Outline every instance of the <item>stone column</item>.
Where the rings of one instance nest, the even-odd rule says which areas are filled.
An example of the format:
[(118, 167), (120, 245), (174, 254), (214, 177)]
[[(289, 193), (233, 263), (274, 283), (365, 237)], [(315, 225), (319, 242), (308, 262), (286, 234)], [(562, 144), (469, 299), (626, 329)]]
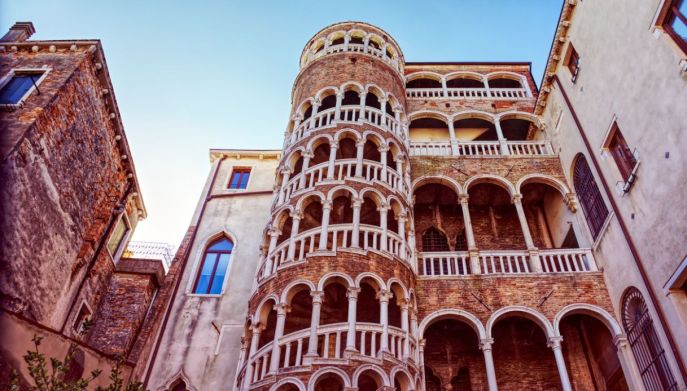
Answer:
[(354, 198), (351, 200), (352, 204), (353, 214), (353, 218), (352, 225), (353, 223), (352, 232), (351, 243), (351, 247), (356, 248), (360, 247), (359, 243), (360, 221), (360, 213), (363, 200), (359, 198)]
[(279, 341), (283, 335), (286, 315), (289, 311), (288, 305), (284, 304), (279, 304), (276, 309), (277, 309), (277, 320), (270, 361), (270, 367), (269, 374), (275, 374), (278, 372), (279, 366), (281, 349), (280, 348)]
[(617, 354), (626, 380), (631, 391), (645, 391), (645, 387), (639, 370), (631, 350), (628, 345), (627, 337), (623, 336), (617, 336), (613, 338), (617, 349)]
[(336, 98), (335, 115), (334, 120), (336, 121), (340, 121), (341, 119), (341, 109), (342, 101), (344, 97), (344, 92), (340, 91), (336, 93)]
[(387, 145), (383, 145), (378, 148), (378, 150), (380, 154), (380, 159), (382, 167), (380, 175), (380, 180), (384, 182), (385, 183), (390, 183), (388, 182), (387, 173), (387, 164), (388, 166), (387, 157), (387, 153), (390, 149)]
[(368, 53), (369, 43), (370, 38), (369, 35), (366, 35), (363, 40), (364, 44), (364, 53)]
[[(417, 313), (415, 308), (411, 308), (413, 309), (410, 312), (410, 323), (411, 331), (410, 329), (411, 337), (413, 338), (417, 341), (419, 340), (418, 331)], [(417, 347), (415, 355), (413, 358), (416, 363), (420, 363), (419, 351), (419, 347)]]
[(409, 304), (407, 299), (403, 299), (400, 306), (401, 310), (401, 328), (404, 333), (403, 349), (402, 356), (404, 360), (407, 360), (410, 354), (410, 343), (409, 320)]
[(344, 39), (344, 49), (342, 50), (346, 51), (348, 50), (348, 46), (350, 42), (351, 35), (349, 34), (345, 34)]
[(386, 290), (381, 290), (377, 295), (380, 302), (380, 322), (382, 326), (382, 334), (380, 344), (380, 356), (381, 358), (381, 353), (390, 351), (388, 345), (389, 341), (388, 326), (388, 308), (389, 300), (392, 296), (392, 293)]
[(530, 262), (531, 272), (536, 273), (540, 273), (543, 271), (539, 257), (539, 251), (534, 245), (522, 203), (522, 194), (515, 194), (512, 199), (517, 211), (518, 217), (529, 254)]
[(399, 185), (398, 190), (401, 192), (405, 192), (406, 187), (405, 174), (403, 170), (404, 157), (399, 154), (396, 157), (395, 164), (396, 162), (396, 170), (399, 176)]
[(366, 97), (367, 93), (365, 92), (361, 92), (359, 96), (360, 96), (360, 113), (358, 121), (362, 123), (365, 119), (365, 113)]
[(380, 242), (380, 251), (390, 251), (388, 248), (388, 234), (387, 221), (389, 206), (383, 203), (378, 209), (380, 216), (380, 227), (382, 231)]
[(442, 89), (442, 95), (444, 98), (448, 98), (447, 83), (446, 79), (442, 77), (441, 81)]
[(311, 291), (312, 301), (312, 311), (308, 350), (304, 358), (304, 364), (310, 364), (313, 358), (318, 357), (318, 338), (317, 331), (320, 321), (320, 313), (322, 301), (324, 293), (320, 291)]
[(328, 242), (328, 227), (330, 218), (330, 214), (332, 206), (332, 200), (323, 200), (322, 203), (323, 214), (322, 217), (320, 234), (319, 247), (319, 251), (326, 251)]
[(500, 123), (500, 119), (496, 119), (494, 123), (500, 147), (501, 153), (503, 155), (510, 155), (507, 143), (507, 141), (503, 135), (503, 134)]
[(252, 335), (251, 344), (247, 361), (246, 369), (243, 381), (243, 389), (247, 390), (252, 382), (253, 372), (253, 365), (252, 360), (257, 350), (259, 341), (259, 337), (262, 330), (261, 330), (260, 326), (253, 326), (252, 329)]
[(302, 120), (302, 116), (298, 113), (293, 116), (294, 124), (292, 131), (291, 130), (290, 144), (292, 144), (297, 141), (297, 130), (300, 125)]
[(300, 221), (303, 216), (302, 212), (300, 210), (296, 210), (289, 215), (292, 217), (292, 227), (287, 255), (287, 262), (290, 262), (294, 260), (295, 252), (296, 248), (295, 243), (296, 242), (295, 238), (298, 234), (299, 224)]
[(497, 391), (497, 385), (494, 365), (492, 353), (492, 347), (494, 340), (491, 338), (487, 339), (480, 339), (480, 349), (482, 350), (484, 357), (486, 370), (488, 386), (489, 391)]
[(356, 325), (357, 303), (358, 294), (360, 290), (359, 288), (349, 288), (347, 293), (348, 301), (348, 329), (346, 342), (346, 346), (345, 350), (348, 352), (353, 352), (357, 351), (355, 343), (356, 343)]
[(287, 184), (290, 178), (291, 172), (290, 168), (285, 168), (280, 171), (282, 175), (282, 181), (280, 191), (279, 189), (278, 201), (279, 205), (285, 201), (285, 192)]
[(555, 358), (560, 378), (563, 391), (572, 391), (572, 387), (568, 375), (564, 358), (562, 351), (561, 343), (563, 339), (562, 337), (550, 337), (548, 345), (553, 351)]
[(408, 255), (406, 251), (407, 245), (405, 234), (405, 223), (407, 215), (403, 210), (397, 217), (398, 227), (398, 233), (401, 238), (401, 258), (406, 260)]
[(314, 128), (316, 124), (315, 118), (318, 112), (319, 107), (322, 103), (317, 100), (312, 103), (312, 111), (310, 119), (310, 129)]
[(270, 241), (266, 257), (265, 266), (263, 274), (265, 278), (266, 277), (272, 274), (274, 265), (273, 265), (271, 256), (277, 244), (278, 237), (281, 235), (281, 231), (275, 228), (271, 228), (268, 233), (270, 237)]
[(461, 205), (465, 229), (466, 238), (470, 260), (470, 274), (481, 274), (481, 271), (479, 259), (479, 253), (474, 236), (472, 227), (468, 201), (469, 197), (467, 194), (461, 194), (459, 198)]
[(365, 140), (361, 139), (356, 142), (356, 161), (355, 176), (357, 177), (361, 177), (363, 172), (363, 164), (364, 150)]
[(310, 160), (314, 155), (312, 151), (308, 150), (303, 154), (303, 162), (301, 171), (299, 179), (299, 183), (298, 188), (300, 190), (305, 188), (306, 184), (306, 170), (309, 168)]
[(381, 127), (386, 128), (386, 109), (387, 99), (383, 97), (380, 101), (381, 114), (380, 119), (380, 125)]
[(330, 153), (328, 163), (327, 179), (329, 180), (333, 180), (335, 171), (335, 167), (336, 153), (338, 149), (338, 143), (337, 145), (336, 142), (330, 145)]
[(448, 127), (450, 140), (451, 152), (453, 156), (459, 156), (458, 142), (457, 142), (455, 134), (454, 124), (452, 119), (451, 118), (448, 122)]

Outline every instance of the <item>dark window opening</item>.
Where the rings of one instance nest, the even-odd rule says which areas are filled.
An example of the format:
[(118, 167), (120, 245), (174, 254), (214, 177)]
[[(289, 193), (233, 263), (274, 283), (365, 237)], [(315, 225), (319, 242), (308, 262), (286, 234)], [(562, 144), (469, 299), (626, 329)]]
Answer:
[(28, 91), (35, 86), (43, 74), (43, 72), (28, 72), (26, 73), (16, 72), (7, 83), (0, 88), (0, 104), (18, 104)]
[(336, 96), (334, 95), (329, 95), (322, 99), (320, 107), (318, 108), (318, 112), (322, 112), (328, 109), (335, 108), (336, 106)]
[(434, 227), (431, 227), (422, 233), (422, 250), (426, 252), (440, 252), (449, 251), (448, 241), (444, 233)]
[(447, 80), (446, 84), (448, 88), (484, 88), (484, 83), (480, 80), (473, 79), (467, 78), (456, 78), (454, 79)]
[(507, 78), (496, 78), (488, 81), (489, 87), (492, 88), (522, 88), (522, 86), (520, 82), (516, 80)]
[(250, 168), (234, 168), (230, 180), (229, 185), (229, 189), (246, 189), (247, 185), (250, 175)]
[(437, 80), (424, 78), (415, 79), (410, 81), (406, 83), (406, 88), (442, 88), (441, 82)]
[(585, 215), (586, 220), (594, 239), (598, 236), (609, 213), (606, 205), (598, 188), (593, 175), (584, 155), (579, 155), (575, 162), (573, 176), (573, 181), (574, 187)]
[(360, 105), (360, 98), (359, 93), (355, 91), (349, 90), (344, 93), (344, 98), (343, 96), (342, 104), (343, 106), (354, 105)]
[(565, 64), (569, 70), (572, 76), (572, 81), (575, 82), (577, 78), (579, 71), (579, 67), (580, 58), (574, 47), (570, 44), (568, 51), (568, 56), (567, 60)]
[(615, 122), (611, 131), (612, 134), (607, 144), (608, 151), (612, 156), (622, 176), (623, 180), (627, 180), (630, 176), (637, 163), (636, 159), (619, 129)]
[(197, 294), (217, 294), (221, 293), (223, 282), (229, 266), (233, 245), (231, 241), (224, 237), (212, 242), (205, 252), (201, 266), (197, 276), (193, 292)]
[(364, 43), (364, 41), (362, 37), (356, 37), (354, 36), (350, 38), (349, 43), (352, 44), (358, 44), (363, 45)]
[(381, 110), (381, 104), (378, 97), (374, 94), (369, 92), (366, 96), (366, 103), (365, 101), (366, 106), (375, 108)]
[(344, 37), (340, 37), (332, 41), (331, 45), (329, 46), (339, 45), (344, 43)]

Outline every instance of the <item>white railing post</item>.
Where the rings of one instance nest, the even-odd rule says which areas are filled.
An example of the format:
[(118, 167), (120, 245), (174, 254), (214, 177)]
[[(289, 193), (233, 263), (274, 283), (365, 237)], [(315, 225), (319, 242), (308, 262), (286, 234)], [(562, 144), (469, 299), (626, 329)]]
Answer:
[(360, 213), (363, 200), (359, 198), (352, 198), (353, 219), (352, 224), (353, 224), (351, 238), (351, 247), (355, 248), (359, 248), (359, 242), (360, 220)]
[(492, 353), (492, 347), (494, 340), (491, 338), (487, 339), (480, 339), (480, 349), (482, 350), (484, 357), (486, 370), (488, 386), (489, 391), (496, 391), (498, 390), (495, 373), (495, 370)]
[(559, 336), (555, 337), (550, 337), (548, 345), (553, 351), (555, 358), (563, 391), (572, 391), (572, 387), (569, 378), (564, 358), (562, 351), (561, 343), (563, 338)]
[(277, 306), (277, 319), (275, 332), (270, 360), (270, 374), (275, 374), (278, 372), (281, 349), (280, 348), (279, 341), (283, 335), (286, 315), (289, 311), (289, 308), (287, 304), (282, 303)]
[(308, 348), (308, 350), (304, 358), (304, 364), (309, 365), (314, 358), (318, 357), (318, 339), (317, 330), (319, 326), (321, 305), (322, 304), (323, 292), (319, 291), (311, 291), (312, 301), (312, 312), (310, 330)]
[(377, 294), (380, 304), (380, 322), (382, 326), (382, 334), (380, 344), (380, 358), (383, 352), (389, 352), (389, 347), (388, 343), (389, 338), (388, 327), (388, 308), (389, 300), (392, 296), (392, 293), (386, 290), (382, 290)]
[(291, 262), (294, 261), (295, 251), (295, 238), (298, 234), (299, 224), (300, 221), (303, 216), (302, 212), (300, 210), (296, 210), (289, 215), (292, 217), (292, 226), (287, 255), (287, 262)]
[(355, 346), (356, 336), (356, 325), (357, 303), (357, 299), (360, 288), (349, 288), (347, 293), (348, 301), (348, 329), (346, 341), (346, 345), (345, 350), (350, 353), (357, 351)]
[(258, 346), (259, 338), (262, 329), (259, 325), (252, 327), (252, 335), (251, 344), (247, 361), (246, 367), (246, 371), (244, 376), (242, 389), (247, 390), (252, 382), (253, 374), (253, 356), (254, 356)]
[(330, 180), (334, 178), (335, 165), (336, 155), (338, 147), (339, 146), (335, 143), (334, 143), (330, 145), (330, 153), (328, 163), (327, 179)]
[(362, 176), (363, 166), (363, 159), (365, 140), (361, 139), (356, 142), (356, 162), (355, 175), (356, 177), (360, 177)]
[(326, 251), (328, 242), (328, 227), (330, 218), (330, 214), (332, 206), (332, 200), (323, 200), (322, 203), (322, 208), (323, 212), (321, 224), (320, 236), (319, 245), (318, 247), (320, 251)]
[(387, 219), (389, 207), (385, 204), (381, 204), (377, 209), (380, 215), (380, 227), (382, 231), (380, 242), (380, 251), (388, 251), (388, 238)]

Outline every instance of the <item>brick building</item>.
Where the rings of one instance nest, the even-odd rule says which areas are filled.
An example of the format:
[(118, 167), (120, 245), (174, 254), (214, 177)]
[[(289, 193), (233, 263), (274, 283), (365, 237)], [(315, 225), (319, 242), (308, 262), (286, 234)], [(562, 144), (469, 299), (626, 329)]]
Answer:
[(0, 41), (0, 142), (1, 169), (0, 182), (0, 304), (0, 389), (4, 389), (11, 369), (18, 369), (23, 380), (29, 379), (22, 355), (33, 349), (32, 336), (44, 337), (40, 351), (50, 357), (63, 358), (71, 345), (77, 347), (70, 364), (70, 377), (88, 375), (95, 368), (105, 372), (96, 383), (106, 382), (111, 367), (121, 358), (124, 378), (141, 377), (148, 363), (147, 359), (161, 316), (164, 300), (155, 300), (166, 281), (162, 259), (134, 259), (124, 254), (129, 239), (138, 222), (147, 216), (141, 196), (131, 153), (126, 138), (101, 44), (96, 40), (31, 41), (34, 25), (25, 22), (15, 24)]
[[(622, 93), (624, 83), (645, 79), (666, 86), (660, 93), (685, 107), (685, 58), (679, 33), (667, 33), (685, 12), (679, 1), (632, 2), (642, 15), (617, 14), (619, 2), (564, 1), (540, 95), (527, 63), (408, 62), (396, 40), (380, 28), (361, 22), (338, 23), (324, 28), (309, 40), (300, 56), (300, 70), (292, 89), (292, 110), (281, 151), (211, 150), (213, 167), (190, 229), (191, 239), (182, 247), (181, 288), (173, 299), (147, 384), (154, 390), (414, 390), (676, 390), (685, 388), (685, 245), (684, 202), (668, 195), (687, 175), (684, 157), (663, 153), (675, 147), (652, 140), (643, 152), (648, 167), (670, 157), (666, 183), (640, 174), (638, 157), (626, 145), (618, 126), (595, 127), (594, 144), (586, 145), (576, 106), (594, 118), (627, 115), (619, 125), (631, 146), (635, 130), (623, 131), (633, 121), (650, 122), (657, 111), (668, 139), (683, 147), (685, 119), (674, 110), (659, 111), (666, 98), (653, 96), (654, 111), (638, 112), (637, 97), (612, 100), (604, 92)], [(636, 34), (647, 23), (654, 27), (636, 45), (653, 45), (652, 55), (662, 60), (618, 80), (635, 43), (613, 47), (628, 51), (617, 59), (580, 61), (583, 52), (595, 57), (611, 43), (597, 34), (610, 16), (632, 20), (610, 36)], [(663, 229), (647, 225), (625, 227), (636, 213), (672, 222)], [(643, 264), (641, 251), (665, 257), (654, 263)], [(649, 202), (646, 190), (661, 188), (659, 197)], [(673, 202), (683, 206), (679, 208), (661, 209)], [(618, 167), (599, 168), (612, 160)]]

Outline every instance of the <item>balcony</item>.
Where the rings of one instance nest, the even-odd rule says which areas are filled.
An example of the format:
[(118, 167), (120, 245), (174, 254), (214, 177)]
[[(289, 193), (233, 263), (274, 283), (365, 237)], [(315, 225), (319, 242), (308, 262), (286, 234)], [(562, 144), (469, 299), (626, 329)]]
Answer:
[(478, 100), (517, 100), (532, 99), (527, 90), (523, 88), (432, 88), (406, 88), (406, 97), (410, 99), (455, 99)]
[(529, 140), (525, 141), (459, 141), (452, 144), (450, 141), (427, 142), (411, 141), (409, 150), (410, 156), (445, 156), (468, 157), (523, 157), (542, 156), (551, 157), (555, 155), (548, 141), (542, 140)]
[(528, 87), (528, 80), (522, 75), (509, 72), (498, 72), (487, 74), (482, 74), (471, 72), (462, 72), (458, 71), (443, 75), (433, 72), (416, 72), (406, 76), (406, 98), (411, 99), (454, 99), (477, 100), (515, 100), (534, 99)]
[(321, 47), (314, 52), (308, 52), (305, 60), (302, 66), (305, 66), (314, 60), (330, 54), (343, 53), (354, 53), (363, 54), (378, 58), (386, 63), (398, 72), (402, 72), (402, 69), (397, 58), (390, 57), (387, 52), (377, 48), (371, 44), (343, 42)]
[(471, 257), (469, 252), (426, 252), (418, 254), (419, 268), (419, 275), (426, 277), (453, 277), (475, 275), (519, 275), (549, 273), (553, 274), (564, 273), (592, 272), (598, 270), (590, 249), (548, 249), (534, 252), (526, 251), (480, 251)]
[(407, 138), (404, 130), (401, 124), (395, 117), (376, 108), (366, 106), (362, 111), (364, 115), (361, 118), (361, 106), (357, 105), (355, 106), (341, 106), (338, 110), (335, 108), (330, 108), (316, 114), (310, 118), (305, 119), (301, 122), (295, 125), (289, 137), (286, 138), (284, 147), (285, 151), (288, 147), (297, 143), (304, 138), (309, 136), (316, 131), (336, 126), (338, 123), (353, 124), (367, 124), (376, 126), (395, 135), (399, 141), (403, 141)]

